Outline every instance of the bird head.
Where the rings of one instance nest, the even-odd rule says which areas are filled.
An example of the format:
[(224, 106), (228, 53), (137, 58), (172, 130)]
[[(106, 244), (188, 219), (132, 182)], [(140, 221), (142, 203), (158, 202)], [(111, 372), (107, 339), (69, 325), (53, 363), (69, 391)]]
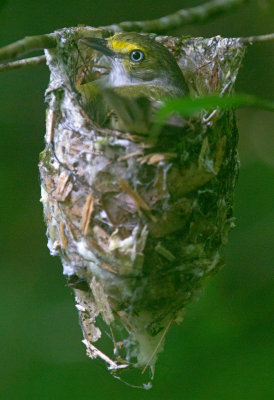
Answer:
[(181, 71), (175, 59), (166, 47), (156, 41), (147, 35), (135, 33), (120, 33), (106, 39), (92, 38), (81, 39), (81, 42), (109, 57), (110, 61), (110, 73), (105, 82), (106, 87), (116, 87), (130, 85), (151, 84), (161, 86), (169, 87), (176, 92), (178, 96), (182, 96), (186, 94), (188, 89)]

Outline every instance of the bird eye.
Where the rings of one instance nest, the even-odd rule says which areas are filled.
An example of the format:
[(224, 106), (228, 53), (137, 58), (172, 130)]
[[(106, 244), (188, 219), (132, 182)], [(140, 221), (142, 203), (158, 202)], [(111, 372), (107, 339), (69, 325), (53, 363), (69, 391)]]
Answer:
[(130, 60), (134, 62), (140, 62), (144, 57), (144, 53), (140, 50), (133, 50), (130, 54)]

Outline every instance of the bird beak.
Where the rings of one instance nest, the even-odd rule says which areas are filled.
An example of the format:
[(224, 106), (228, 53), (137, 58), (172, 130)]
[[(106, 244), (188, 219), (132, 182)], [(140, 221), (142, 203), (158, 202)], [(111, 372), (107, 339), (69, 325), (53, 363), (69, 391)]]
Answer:
[(97, 51), (98, 51), (107, 56), (112, 57), (116, 54), (111, 50), (109, 49), (108, 45), (108, 41), (104, 39), (96, 38), (83, 38), (78, 40), (81, 42)]

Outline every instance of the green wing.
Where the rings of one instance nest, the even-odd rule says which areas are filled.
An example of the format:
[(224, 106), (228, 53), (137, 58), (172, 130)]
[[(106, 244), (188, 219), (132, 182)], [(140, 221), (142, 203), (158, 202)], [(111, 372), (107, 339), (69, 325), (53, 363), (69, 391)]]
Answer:
[(145, 84), (121, 86), (112, 88), (101, 88), (95, 81), (78, 86), (77, 90), (81, 93), (83, 105), (92, 120), (102, 125), (110, 124), (110, 128), (135, 133), (144, 134), (148, 132), (152, 122), (152, 118), (155, 110), (160, 104), (160, 100), (169, 97), (177, 97), (173, 88), (155, 85)]

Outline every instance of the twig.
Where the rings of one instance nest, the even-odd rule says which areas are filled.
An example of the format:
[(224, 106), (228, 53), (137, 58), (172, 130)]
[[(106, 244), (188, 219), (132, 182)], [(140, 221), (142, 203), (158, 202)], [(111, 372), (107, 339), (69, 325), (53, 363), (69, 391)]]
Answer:
[(164, 33), (168, 32), (168, 31), (180, 28), (185, 25), (192, 23), (201, 22), (206, 20), (216, 15), (222, 14), (249, 1), (250, 0), (212, 0), (210, 1), (195, 7), (187, 9), (182, 9), (172, 14), (157, 19), (145, 21), (127, 21), (105, 27), (103, 28), (112, 30), (116, 32), (127, 31), (143, 32)]
[(46, 62), (46, 58), (43, 54), (42, 56), (33, 57), (16, 61), (3, 64), (0, 64), (0, 72), (3, 71), (16, 69), (28, 66), (34, 66), (47, 63)]
[(16, 58), (26, 53), (36, 50), (41, 50), (56, 47), (56, 43), (57, 45), (55, 34), (44, 34), (46, 35), (29, 36), (22, 39), (4, 47), (0, 49), (0, 61), (2, 61)]
[(244, 43), (253, 44), (251, 43), (256, 42), (269, 41), (274, 40), (274, 33), (271, 33), (269, 34), (254, 36), (240, 38), (240, 40)]
[(103, 360), (109, 365), (108, 369), (113, 370), (117, 370), (122, 368), (126, 368), (128, 365), (126, 364), (118, 365), (112, 360), (88, 341), (88, 340), (85, 339), (81, 341), (85, 344), (85, 345), (87, 349), (87, 355), (91, 358), (95, 358), (99, 357)]
[(81, 230), (85, 236), (87, 235), (91, 216), (94, 210), (94, 200), (91, 192), (87, 197), (83, 208), (82, 215), (82, 221)]

